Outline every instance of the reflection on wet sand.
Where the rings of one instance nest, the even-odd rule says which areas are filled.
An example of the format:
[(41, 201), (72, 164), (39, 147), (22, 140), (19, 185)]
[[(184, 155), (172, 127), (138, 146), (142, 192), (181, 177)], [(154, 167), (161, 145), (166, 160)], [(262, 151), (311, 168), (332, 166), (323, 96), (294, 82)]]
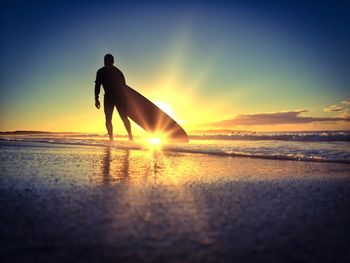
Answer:
[[(127, 179), (129, 176), (129, 156), (130, 152), (129, 150), (121, 151), (121, 153), (116, 156), (112, 156), (111, 147), (106, 147), (105, 149), (104, 156), (102, 160), (102, 176), (103, 184), (109, 184), (113, 182), (118, 182)], [(115, 169), (114, 165), (117, 165), (119, 169)]]
[[(191, 170), (195, 171), (199, 169), (199, 164), (183, 155), (165, 153), (161, 151), (124, 151), (107, 147), (105, 150), (101, 167), (103, 182), (104, 185), (114, 185), (118, 190), (118, 195), (111, 198), (115, 199), (110, 204), (124, 203), (129, 207), (121, 212), (123, 213), (116, 213), (113, 222), (115, 228), (123, 226), (131, 231), (137, 231), (134, 229), (149, 229), (145, 232), (133, 233), (138, 236), (151, 237), (161, 240), (165, 236), (170, 234), (179, 224), (188, 226), (185, 231), (194, 232), (198, 242), (202, 244), (209, 244), (215, 241), (207, 234), (210, 233), (210, 227), (208, 223), (206, 203), (194, 193), (192, 188), (188, 186), (188, 180), (191, 175)], [(169, 226), (169, 233), (168, 230), (161, 231), (157, 230), (160, 226)], [(136, 219), (142, 219), (142, 224)], [(133, 223), (137, 220), (137, 226)]]
[[(87, 261), (102, 262), (163, 262), (173, 257), (173, 262), (257, 262), (264, 261), (289, 262), (284, 255), (293, 255), (292, 260), (301, 262), (309, 261), (310, 252), (315, 255), (311, 262), (339, 254), (348, 249), (343, 240), (347, 233), (349, 219), (346, 199), (349, 200), (349, 165), (238, 158), (181, 153), (158, 152), (143, 150), (126, 151), (111, 144), (111, 148), (93, 147), (7, 147), (0, 150), (1, 160), (0, 196), (2, 201), (0, 221), (4, 227), (2, 233), (5, 255), (16, 258), (5, 262), (25, 262), (30, 258), (59, 262), (82, 262)], [(300, 248), (300, 256), (294, 257), (296, 248)]]
[[(151, 150), (149, 151), (136, 151), (113, 149), (113, 147), (106, 147), (104, 150), (103, 155), (101, 159), (101, 171), (102, 183), (105, 184), (119, 183), (123, 181), (130, 180), (135, 184), (144, 183), (150, 179), (154, 182), (156, 182), (157, 176), (160, 171), (160, 169), (164, 167), (162, 163), (162, 157), (163, 153), (160, 151)], [(129, 160), (132, 158), (132, 161)]]

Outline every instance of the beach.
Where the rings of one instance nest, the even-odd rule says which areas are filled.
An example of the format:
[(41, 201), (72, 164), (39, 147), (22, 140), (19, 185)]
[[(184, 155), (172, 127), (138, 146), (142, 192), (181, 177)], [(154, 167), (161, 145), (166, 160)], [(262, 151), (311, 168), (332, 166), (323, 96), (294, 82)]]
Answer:
[(0, 150), (1, 169), (0, 184), (0, 262), (350, 262), (350, 227), (350, 164), (338, 163), (264, 159), (145, 149), (122, 149), (112, 146), (70, 145), (39, 142), (1, 141)]
[(0, 127), (0, 263), (286, 263), (350, 263), (350, 1), (137, 1), (1, 0)]

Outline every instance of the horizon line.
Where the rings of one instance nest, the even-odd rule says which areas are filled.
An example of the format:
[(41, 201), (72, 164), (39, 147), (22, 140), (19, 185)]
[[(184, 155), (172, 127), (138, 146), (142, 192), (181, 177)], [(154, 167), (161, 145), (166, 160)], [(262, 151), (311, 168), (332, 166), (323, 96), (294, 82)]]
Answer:
[[(350, 129), (346, 130), (346, 129), (341, 130), (337, 129), (333, 130), (332, 129), (324, 130), (305, 130), (283, 131), (278, 130), (270, 131), (265, 131), (243, 130), (207, 130), (198, 130), (188, 131), (189, 135), (200, 135), (199, 133), (202, 131), (202, 135), (204, 133), (207, 135), (228, 135), (224, 133), (268, 133), (279, 132), (283, 133), (304, 132), (308, 133), (315, 132), (350, 132)], [(107, 135), (107, 133), (105, 132), (88, 132), (66, 131), (52, 131), (32, 130), (12, 130), (8, 131), (0, 131), (0, 135), (7, 134), (29, 134), (33, 133), (40, 134), (78, 134), (103, 135)], [(117, 136), (127, 136), (127, 134), (121, 134)]]

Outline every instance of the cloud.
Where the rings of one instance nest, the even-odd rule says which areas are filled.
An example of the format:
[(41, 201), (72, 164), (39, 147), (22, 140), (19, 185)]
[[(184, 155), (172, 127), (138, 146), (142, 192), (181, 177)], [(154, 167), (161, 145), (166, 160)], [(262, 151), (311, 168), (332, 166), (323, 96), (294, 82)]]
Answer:
[[(336, 105), (333, 105), (329, 107), (324, 109), (325, 112), (334, 112), (338, 114), (334, 117), (343, 118), (349, 118), (350, 116), (350, 110), (347, 108), (340, 107)], [(349, 102), (346, 102), (349, 100), (345, 100), (341, 103), (348, 103), (350, 104), (350, 100)]]
[(350, 104), (350, 99), (345, 99), (347, 100), (344, 100), (340, 103), (346, 104)]
[(345, 110), (344, 108), (334, 105), (331, 106), (324, 109), (325, 112), (340, 112)]
[(209, 126), (224, 127), (226, 128), (236, 126), (248, 126), (269, 125), (292, 124), (304, 124), (316, 122), (329, 122), (346, 121), (350, 121), (349, 116), (345, 117), (309, 117), (299, 116), (303, 113), (309, 112), (306, 110), (296, 110), (294, 111), (273, 112), (269, 113), (245, 114), (238, 115), (233, 118), (210, 123), (208, 124)]
[(348, 109), (344, 109), (344, 110), (339, 112), (336, 117), (343, 118), (350, 118), (350, 110)]

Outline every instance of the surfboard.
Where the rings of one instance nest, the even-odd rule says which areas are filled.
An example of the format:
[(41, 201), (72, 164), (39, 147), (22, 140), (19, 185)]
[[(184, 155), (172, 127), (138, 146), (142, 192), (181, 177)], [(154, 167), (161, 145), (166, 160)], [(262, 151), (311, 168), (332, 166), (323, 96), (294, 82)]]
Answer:
[(128, 86), (126, 86), (125, 92), (127, 104), (127, 113), (128, 117), (141, 127), (148, 132), (153, 133), (160, 133), (167, 137), (168, 140), (176, 142), (181, 142), (185, 143), (189, 142), (188, 136), (183, 128), (173, 119), (153, 103), (145, 97), (132, 88)]

